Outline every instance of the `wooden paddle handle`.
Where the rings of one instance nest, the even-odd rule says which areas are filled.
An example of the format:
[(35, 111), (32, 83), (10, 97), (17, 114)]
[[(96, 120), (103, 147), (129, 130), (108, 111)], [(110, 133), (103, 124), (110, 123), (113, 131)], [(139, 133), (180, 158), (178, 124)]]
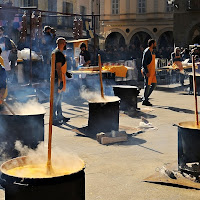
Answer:
[(194, 54), (192, 57), (192, 62), (193, 76), (193, 87), (195, 102), (195, 113), (196, 125), (198, 126), (199, 125), (198, 112), (198, 107), (197, 96), (197, 92), (196, 77), (196, 72), (195, 63)]
[(53, 117), (53, 110), (54, 94), (54, 90), (55, 74), (55, 54), (52, 54), (51, 61), (51, 76), (50, 93), (50, 107), (49, 124), (49, 129), (48, 146), (48, 157), (47, 166), (50, 170), (51, 166), (51, 154), (52, 138), (52, 133)]
[(8, 104), (4, 101), (2, 101), (2, 104), (6, 106), (9, 111), (14, 115), (15, 115), (14, 111), (12, 110)]
[(104, 93), (103, 86), (102, 73), (102, 69), (101, 56), (102, 55), (98, 54), (99, 66), (100, 82), (101, 90), (101, 95), (103, 99), (104, 97)]

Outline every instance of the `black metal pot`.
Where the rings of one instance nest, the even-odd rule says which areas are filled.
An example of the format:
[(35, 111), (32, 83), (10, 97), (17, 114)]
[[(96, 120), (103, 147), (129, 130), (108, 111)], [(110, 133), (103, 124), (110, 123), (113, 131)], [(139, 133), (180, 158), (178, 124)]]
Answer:
[(89, 102), (89, 112), (88, 127), (90, 132), (98, 133), (99, 132), (111, 132), (112, 130), (117, 131), (119, 130), (119, 110), (120, 100), (118, 99), (119, 100), (104, 102)]
[(136, 110), (138, 108), (137, 105), (137, 98), (139, 94), (139, 88), (135, 86), (125, 85), (115, 85), (117, 86), (113, 86), (113, 88), (115, 96), (117, 96), (121, 99), (120, 108), (120, 109), (125, 111), (132, 110)]
[(23, 178), (12, 176), (7, 174), (6, 171), (15, 167), (23, 166), (26, 162), (27, 157), (20, 157), (13, 159), (6, 162), (1, 166), (1, 175), (0, 179), (2, 187), (5, 189), (5, 200), (34, 200), (38, 199), (59, 200), (63, 199), (72, 200), (85, 200), (85, 173), (83, 168), (79, 171), (72, 174), (55, 177), (49, 178)]
[(0, 139), (1, 137), (0, 145), (2, 152), (0, 152), (6, 154), (6, 156), (11, 157), (15, 157), (19, 156), (18, 151), (15, 150), (15, 143), (18, 139), (22, 144), (27, 146), (32, 149), (35, 149), (41, 141), (44, 141), (44, 112), (43, 114), (27, 115), (0, 115)]
[(182, 122), (178, 124), (178, 164), (179, 168), (183, 169), (186, 165), (187, 163), (200, 162), (200, 128), (190, 128), (189, 125), (195, 125), (195, 122)]
[[(200, 75), (197, 75), (196, 78), (197, 92), (199, 96), (200, 94)], [(193, 91), (193, 75), (189, 75), (190, 89), (191, 94)]]

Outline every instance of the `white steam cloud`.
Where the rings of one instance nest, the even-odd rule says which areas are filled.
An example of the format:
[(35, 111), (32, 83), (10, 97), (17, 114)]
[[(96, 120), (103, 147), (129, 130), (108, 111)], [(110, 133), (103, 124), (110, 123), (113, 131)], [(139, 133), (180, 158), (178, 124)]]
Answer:
[(35, 100), (31, 100), (26, 103), (22, 103), (16, 102), (12, 107), (11, 105), (12, 110), (16, 113), (14, 114), (21, 115), (33, 115), (42, 114), (46, 113), (45, 109), (42, 105), (42, 104), (39, 103)]
[(101, 94), (97, 92), (92, 92), (86, 89), (81, 89), (80, 94), (81, 98), (82, 98), (90, 102), (95, 102), (99, 103), (104, 102), (102, 103), (106, 102), (104, 103), (115, 101), (119, 101), (120, 99), (118, 97), (114, 96), (104, 96), (104, 98), (102, 98)]

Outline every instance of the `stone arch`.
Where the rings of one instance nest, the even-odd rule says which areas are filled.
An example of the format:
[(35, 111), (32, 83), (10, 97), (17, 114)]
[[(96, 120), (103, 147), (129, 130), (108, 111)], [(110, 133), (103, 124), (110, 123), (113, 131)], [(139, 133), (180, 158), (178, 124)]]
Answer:
[(200, 44), (200, 23), (198, 23), (191, 28), (190, 29), (187, 39), (188, 40), (188, 44), (193, 44), (197, 43)]
[(134, 35), (139, 32), (144, 32), (148, 34), (148, 36), (149, 34), (151, 38), (155, 38), (156, 39), (154, 34), (148, 29), (146, 28), (136, 28), (138, 29), (134, 29), (129, 35), (128, 40), (128, 42), (129, 44), (131, 40)]
[(121, 33), (117, 32), (113, 32), (113, 30), (107, 37), (105, 41), (105, 45), (106, 49), (108, 47), (114, 47), (119, 48), (126, 45), (126, 42), (124, 37)]
[(165, 30), (167, 31), (164, 31), (161, 33), (157, 42), (159, 48), (166, 47), (172, 47), (174, 46), (174, 42), (173, 31)]
[(152, 39), (151, 35), (150, 35), (147, 33), (143, 31), (140, 31), (138, 32), (133, 35), (132, 36), (130, 39), (130, 45), (133, 45), (134, 44), (136, 48), (140, 48), (138, 47), (143, 46), (145, 49), (147, 46), (148, 41), (151, 37)]

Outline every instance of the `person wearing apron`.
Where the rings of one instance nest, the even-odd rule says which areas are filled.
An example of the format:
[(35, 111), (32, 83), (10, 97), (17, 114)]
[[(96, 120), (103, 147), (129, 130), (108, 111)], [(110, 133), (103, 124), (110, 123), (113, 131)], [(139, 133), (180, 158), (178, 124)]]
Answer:
[(179, 47), (177, 47), (173, 50), (175, 51), (171, 54), (172, 64), (173, 62), (172, 67), (175, 69), (179, 69), (180, 74), (179, 75), (181, 86), (184, 86), (184, 80), (185, 76), (183, 67), (182, 62), (182, 58), (181, 51)]
[(156, 77), (155, 62), (155, 54), (153, 54), (154, 47), (155, 49), (156, 47), (156, 41), (152, 39), (151, 38), (148, 42), (148, 46), (150, 46), (144, 50), (143, 54), (142, 65), (142, 69), (141, 71), (144, 77), (144, 95), (142, 101), (142, 105), (148, 106), (152, 106), (152, 105), (149, 101), (149, 96), (151, 95), (153, 91), (156, 87), (157, 83)]
[(66, 42), (65, 38), (58, 38), (56, 42), (57, 44), (57, 48), (52, 52), (52, 56), (55, 56), (55, 75), (54, 92), (54, 96), (53, 115), (53, 125), (60, 125), (64, 122), (66, 122), (70, 120), (70, 119), (63, 116), (62, 112), (62, 108), (61, 106), (63, 93), (66, 89), (66, 74), (68, 78), (70, 78), (70, 74), (67, 71), (67, 64), (65, 55), (63, 54), (63, 50), (67, 49), (66, 48)]

